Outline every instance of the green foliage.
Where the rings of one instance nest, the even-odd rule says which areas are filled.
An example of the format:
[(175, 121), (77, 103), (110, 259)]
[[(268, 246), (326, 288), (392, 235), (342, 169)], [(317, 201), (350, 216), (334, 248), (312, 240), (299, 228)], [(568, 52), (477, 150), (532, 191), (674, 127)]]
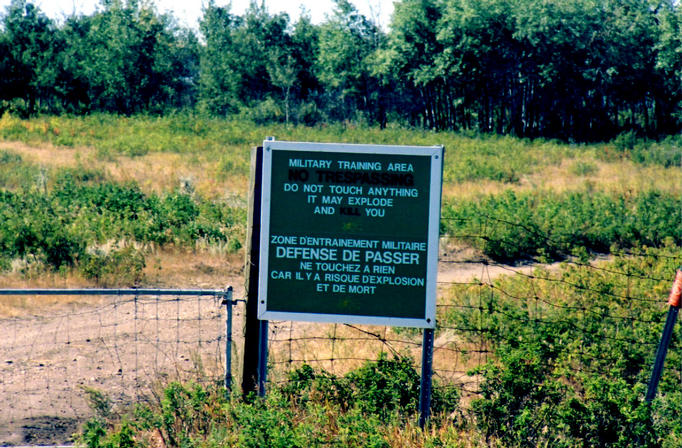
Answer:
[[(94, 147), (103, 158), (119, 155), (134, 156), (162, 152), (206, 155), (217, 159), (216, 175), (247, 176), (249, 167), (249, 148), (268, 135), (273, 135), (282, 140), (360, 143), (427, 145), (442, 144), (446, 147), (444, 183), (489, 180), (510, 183), (517, 183), (523, 175), (541, 171), (544, 167), (558, 164), (563, 159), (577, 155), (592, 148), (579, 149), (542, 140), (528, 141), (510, 137), (488, 136), (473, 137), (449, 132), (426, 132), (400, 127), (381, 129), (377, 127), (359, 127), (348, 124), (337, 124), (325, 126), (288, 126), (284, 124), (258, 124), (245, 119), (219, 119), (184, 113), (160, 117), (139, 116), (125, 117), (102, 114), (93, 114), (82, 117), (44, 117), (22, 120), (11, 114), (5, 114), (0, 120), (0, 138), (23, 141), (30, 144), (49, 142), (58, 145)], [(251, 119), (260, 121), (263, 117), (253, 116), (257, 108), (244, 113)], [(271, 100), (263, 104), (281, 111), (276, 103)]]
[(347, 378), (352, 385), (356, 396), (355, 401), (360, 410), (368, 414), (383, 415), (397, 411), (412, 413), (418, 409), (420, 376), (415, 369), (411, 359), (403, 357), (390, 360), (383, 354), (376, 362), (367, 362), (359, 369), (350, 373)]
[(36, 188), (44, 188), (46, 183), (45, 172), (30, 164), (24, 162), (21, 156), (14, 152), (6, 150), (0, 150), (0, 188), (15, 189), (30, 185)]
[[(662, 140), (658, 141), (654, 141), (640, 138), (633, 132), (629, 131), (618, 136), (611, 142), (621, 157), (627, 158), (639, 164), (646, 165), (658, 165), (666, 167), (675, 167), (682, 165), (682, 145), (679, 136), (669, 136)], [(602, 153), (603, 157), (609, 153)]]
[(96, 419), (89, 419), (85, 424), (80, 437), (80, 441), (88, 448), (99, 448), (104, 445), (100, 442), (106, 435), (106, 430), (103, 424), (100, 420)]
[[(42, 113), (160, 113), (193, 109), (216, 117), (238, 114), (263, 122), (314, 123), (325, 121), (387, 124), (390, 120), (427, 129), (445, 129), (580, 141), (602, 141), (617, 137), (618, 145), (630, 146), (640, 136), (656, 138), (677, 133), (682, 122), (680, 75), (682, 68), (680, 29), (682, 7), (676, 2), (625, 0), (615, 3), (592, 0), (511, 1), (507, 0), (397, 0), (388, 33), (360, 13), (348, 0), (336, 0), (334, 10), (322, 24), (313, 24), (305, 13), (295, 24), (283, 13), (270, 14), (260, 3), (253, 1), (241, 17), (211, 0), (204, 6), (199, 38), (194, 30), (179, 27), (174, 17), (158, 12), (151, 3), (134, 0), (105, 1), (93, 14), (68, 17), (61, 23), (48, 18), (30, 0), (12, 0), (0, 22), (0, 110), (26, 116)], [(72, 139), (63, 133), (65, 145)]]
[(54, 22), (48, 18), (32, 3), (25, 0), (12, 0), (7, 9), (7, 14), (2, 17), (2, 25), (0, 29), (0, 69), (3, 73), (0, 77), (0, 111), (12, 108), (14, 112), (24, 116), (30, 114), (49, 110), (52, 103), (56, 101), (53, 89), (60, 74), (60, 68), (57, 61), (59, 52), (63, 42), (57, 32)]
[(144, 279), (144, 275), (143, 270), (146, 266), (144, 254), (137, 250), (131, 246), (115, 249), (108, 253), (98, 250), (86, 253), (79, 265), (79, 270), (86, 278), (94, 280), (98, 284), (104, 286), (136, 286), (141, 284)]
[[(22, 120), (6, 112), (0, 119), (0, 139), (22, 141), (31, 144), (50, 142), (54, 144), (74, 147), (87, 146), (95, 148), (100, 157), (106, 160), (112, 156), (121, 155), (134, 157), (150, 153), (167, 152), (185, 154), (205, 154), (221, 160), (221, 165), (230, 167), (229, 174), (239, 176), (248, 175), (249, 163), (249, 147), (256, 142), (261, 141), (266, 133), (265, 128), (256, 126), (246, 121), (229, 121), (205, 118), (190, 114), (174, 114), (162, 118), (143, 115), (128, 117), (104, 114), (94, 114), (76, 117), (40, 117), (29, 120)], [(224, 171), (215, 174), (225, 174)]]
[(444, 204), (442, 214), (442, 228), (445, 233), (462, 238), (470, 236), (472, 243), (493, 259), (503, 261), (512, 261), (525, 259), (560, 260), (579, 250), (601, 253), (608, 253), (612, 247), (629, 248), (642, 245), (660, 246), (667, 237), (678, 243), (682, 243), (682, 220), (678, 197), (655, 192), (642, 193), (638, 195), (616, 195), (596, 192), (548, 193), (541, 194), (519, 193), (509, 191), (501, 195), (485, 197), (478, 201), (453, 201)]
[[(31, 177), (36, 171), (29, 166), (24, 171), (28, 173), (12, 183), (20, 184), (13, 190), (0, 190), (0, 258), (6, 268), (8, 260), (19, 258), (41, 263), (54, 270), (76, 267), (86, 276), (106, 286), (120, 282), (132, 285), (139, 284), (143, 277), (145, 247), (172, 245), (192, 248), (199, 241), (210, 244), (221, 243), (235, 251), (241, 247), (239, 240), (245, 219), (245, 210), (219, 202), (204, 201), (197, 197), (178, 192), (161, 195), (145, 195), (136, 184), (122, 185), (106, 181), (102, 172), (64, 169), (54, 172), (37, 171), (44, 179), (39, 182)], [(10, 155), (2, 158), (9, 164), (20, 163)], [(114, 247), (106, 250), (114, 242)]]
[[(158, 402), (139, 405), (131, 417), (90, 420), (83, 428), (82, 444), (95, 447), (131, 446), (159, 433), (168, 447), (203, 446), (289, 446), (298, 447), (321, 446), (392, 447), (397, 436), (424, 446), (476, 446), (479, 435), (484, 446), (515, 447), (674, 447), (682, 438), (682, 427), (677, 410), (679, 401), (680, 332), (676, 330), (657, 397), (651, 406), (643, 401), (651, 365), (667, 309), (663, 300), (680, 261), (680, 248), (669, 239), (660, 249), (638, 249), (597, 266), (575, 262), (565, 264), (560, 270), (538, 270), (529, 276), (500, 277), (490, 285), (455, 284), (439, 325), (470, 330), (457, 332), (459, 344), (483, 344), (492, 352), (487, 361), (469, 373), (480, 379), (480, 393), (465, 410), (460, 410), (457, 388), (434, 384), (434, 414), (430, 429), (409, 440), (410, 421), (417, 418), (415, 411), (419, 379), (411, 360), (400, 356), (390, 360), (384, 355), (341, 377), (304, 365), (292, 371), (281, 386), (273, 386), (265, 400), (228, 400), (220, 388), (172, 383), (160, 394)], [(473, 426), (458, 434), (452, 414), (466, 411)]]
[[(391, 360), (383, 352), (376, 361), (369, 361), (342, 377), (338, 377), (323, 370), (316, 371), (306, 364), (290, 372), (288, 380), (281, 390), (286, 398), (296, 403), (305, 403), (316, 400), (334, 404), (345, 410), (355, 409), (364, 414), (387, 418), (398, 413), (402, 415), (408, 415), (418, 412), (420, 377), (409, 357), (397, 356)], [(455, 388), (436, 382), (433, 389), (432, 411), (436, 414), (450, 414), (458, 410), (459, 402), (459, 394)]]
[(91, 409), (94, 411), (96, 418), (102, 419), (106, 419), (112, 416), (112, 405), (110, 397), (100, 390), (89, 387), (83, 386), (80, 388), (87, 396), (88, 403)]
[(634, 131), (630, 130), (631, 131), (624, 132), (615, 137), (612, 142), (618, 151), (632, 150), (639, 141), (639, 139)]
[[(298, 81), (297, 75), (302, 70), (288, 29), (288, 18), (285, 14), (269, 15), (264, 7), (252, 2), (243, 17), (232, 15), (227, 7), (219, 7), (209, 1), (200, 25), (206, 44), (202, 49), (199, 99), (201, 109), (216, 115), (226, 115), (246, 108), (245, 115), (249, 115), (258, 120), (288, 121), (291, 93)], [(284, 97), (284, 106), (281, 111), (275, 101), (280, 91)]]
[(86, 422), (83, 432), (80, 438), (80, 442), (84, 444), (87, 448), (135, 448), (143, 446), (138, 444), (134, 438), (135, 430), (130, 423), (124, 420), (113, 430), (107, 432), (104, 423), (97, 419), (92, 419)]
[[(160, 413), (157, 419), (150, 422), (159, 427), (165, 434), (164, 438), (170, 446), (176, 447), (185, 446), (189, 440), (188, 436), (192, 433), (200, 434), (205, 433), (210, 429), (210, 424), (213, 413), (217, 411), (222, 401), (217, 397), (211, 397), (205, 389), (197, 385), (192, 385), (185, 387), (177, 383), (173, 383), (164, 390), (164, 394), (161, 400)], [(212, 404), (208, 399), (209, 397), (218, 402)]]
[(660, 396), (650, 408), (643, 400), (652, 362), (664, 320), (665, 304), (663, 300), (680, 260), (680, 247), (669, 243), (665, 248), (639, 250), (596, 268), (588, 264), (568, 264), (557, 272), (538, 270), (531, 276), (502, 277), (494, 282), (492, 288), (481, 286), (461, 286), (453, 288), (452, 300), (458, 307), (440, 322), (474, 330), (464, 334), (473, 342), (480, 334), (494, 354), (492, 360), (471, 372), (482, 376), (481, 396), (471, 404), (477, 426), (488, 440), (497, 440), (505, 447), (541, 446), (586, 447), (672, 446), (679, 438), (680, 425), (679, 416), (670, 414), (667, 407), (670, 399), (679, 395), (679, 338), (674, 337), (659, 391)]
[(637, 163), (645, 165), (658, 165), (666, 167), (677, 167), (682, 166), (682, 142), (678, 136), (671, 136), (659, 142), (645, 141), (640, 141), (631, 148), (629, 152), (630, 159)]
[(576, 161), (571, 165), (570, 169), (571, 173), (577, 176), (587, 176), (592, 175), (598, 172), (598, 167), (593, 163), (581, 161)]
[[(348, 0), (335, 0), (335, 8), (328, 21), (320, 27), (318, 65), (319, 77), (330, 106), (327, 108), (331, 116), (338, 119), (353, 118), (360, 112), (381, 113), (381, 108), (375, 105), (381, 94), (378, 80), (373, 76), (370, 68), (372, 55), (378, 49), (381, 39), (381, 35), (375, 24), (362, 15)], [(380, 122), (384, 117), (377, 117)]]
[[(243, 401), (235, 397), (226, 397), (223, 389), (213, 386), (173, 383), (166, 386), (155, 401), (138, 404), (132, 413), (122, 417), (110, 414), (108, 418), (95, 417), (84, 425), (79, 441), (90, 448), (110, 448), (128, 446), (142, 446), (152, 435), (161, 437), (164, 445), (170, 448), (197, 446), (272, 447), (351, 447), (384, 448), (392, 446), (390, 434), (418, 418), (415, 410), (419, 380), (411, 361), (406, 358), (389, 359), (383, 354), (377, 361), (368, 362), (359, 369), (340, 378), (323, 371), (316, 371), (306, 365), (291, 372), (289, 381), (270, 391), (265, 399)], [(424, 434), (424, 438), (435, 446), (443, 439), (454, 445), (458, 435)], [(437, 408), (436, 413), (451, 412), (451, 408)], [(447, 390), (437, 384), (436, 390)], [(409, 391), (401, 390), (401, 385)]]
[(8, 46), (11, 51), (3, 52), (0, 62), (3, 82), (0, 109), (22, 114), (74, 112), (79, 113), (97, 110), (128, 114), (141, 111), (158, 112), (170, 108), (181, 108), (194, 104), (193, 79), (197, 75), (198, 41), (191, 31), (175, 28), (172, 18), (157, 13), (145, 3), (134, 1), (120, 1), (102, 2), (102, 8), (89, 16), (71, 16), (60, 27), (43, 15), (35, 5), (25, 0), (13, 0), (3, 21), (0, 46)]

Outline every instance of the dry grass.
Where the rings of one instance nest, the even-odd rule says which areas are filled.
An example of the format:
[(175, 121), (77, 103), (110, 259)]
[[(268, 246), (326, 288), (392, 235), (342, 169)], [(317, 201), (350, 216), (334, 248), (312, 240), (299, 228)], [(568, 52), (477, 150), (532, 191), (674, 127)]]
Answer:
[(235, 196), (245, 196), (248, 181), (244, 176), (234, 175), (221, 175), (214, 160), (207, 156), (199, 155), (157, 152), (133, 157), (122, 155), (100, 157), (96, 149), (88, 147), (69, 148), (65, 147), (56, 147), (50, 144), (34, 146), (19, 142), (0, 142), (0, 150), (8, 150), (20, 155), (25, 160), (45, 168), (81, 168), (101, 171), (114, 182), (136, 182), (144, 192), (158, 194), (179, 189), (183, 181), (189, 181), (197, 193), (208, 199), (216, 199)]
[(178, 287), (212, 289), (219, 289), (229, 285), (235, 289), (235, 295), (244, 290), (243, 279), (243, 255), (237, 254), (212, 254), (208, 252), (161, 251), (147, 257), (147, 265), (144, 271), (148, 284), (160, 287)]
[(492, 181), (480, 181), (443, 185), (443, 194), (445, 198), (473, 199), (482, 196), (499, 194), (510, 189), (516, 192), (550, 191), (558, 193), (577, 191), (598, 191), (612, 193), (633, 193), (644, 192), (653, 190), (678, 195), (682, 194), (682, 182), (676, 181), (679, 176), (679, 167), (665, 168), (661, 166), (645, 166), (626, 160), (607, 162), (586, 158), (585, 163), (594, 166), (594, 171), (585, 175), (576, 174), (574, 168), (576, 161), (572, 159), (565, 159), (560, 164), (545, 166), (541, 171), (522, 176), (518, 183), (507, 183)]
[[(244, 288), (242, 272), (243, 266), (243, 255), (235, 254), (212, 254), (208, 252), (195, 252), (166, 250), (148, 254), (144, 273), (146, 287), (171, 288), (220, 289), (231, 285), (234, 289), (236, 298), (243, 298)], [(62, 272), (53, 272), (28, 266), (0, 275), (0, 289), (48, 289), (61, 288), (66, 289), (99, 288), (98, 284), (79, 275), (75, 270)], [(32, 296), (0, 296), (0, 317), (17, 317), (26, 316), (38, 311), (42, 312), (62, 310), (101, 303), (97, 297), (81, 296)]]
[[(410, 330), (364, 325), (354, 326), (339, 324), (322, 324), (302, 322), (270, 322), (269, 358), (274, 368), (271, 374), (271, 379), (276, 382), (284, 381), (291, 368), (305, 363), (337, 375), (342, 375), (361, 366), (367, 360), (376, 358), (380, 352), (410, 357), (420, 363), (422, 344), (422, 332), (418, 330)], [(441, 331), (435, 341), (433, 366), (440, 380), (462, 385), (467, 389), (476, 389), (472, 384), (477, 382), (477, 378), (466, 373), (487, 360), (484, 354), (478, 354), (480, 348), (463, 341), (451, 331)], [(462, 354), (467, 350), (472, 351), (471, 355)]]
[(429, 426), (422, 431), (416, 423), (408, 420), (402, 427), (392, 426), (389, 430), (387, 438), (392, 448), (423, 448), (435, 446), (428, 442), (430, 440), (438, 440), (443, 444), (437, 446), (445, 446), (451, 448), (472, 448), (484, 446), (479, 434), (470, 429), (460, 429), (455, 426), (450, 424)]
[[(189, 181), (199, 195), (208, 199), (245, 198), (248, 181), (244, 175), (224, 174), (213, 154), (162, 152), (152, 152), (134, 157), (118, 154), (103, 154), (90, 147), (57, 147), (50, 144), (31, 145), (15, 142), (0, 142), (0, 148), (17, 153), (25, 160), (46, 168), (82, 168), (101, 171), (110, 179), (117, 182), (135, 182), (147, 193), (163, 193), (179, 189), (182, 181)], [(421, 331), (362, 326), (361, 330), (341, 324), (319, 324), (295, 322), (271, 322), (270, 362), (274, 365), (271, 381), (282, 380), (292, 366), (305, 362), (336, 374), (343, 374), (358, 367), (367, 359), (376, 359), (378, 353), (395, 351), (419, 361), (421, 349)], [(654, 190), (682, 195), (682, 184), (677, 180), (680, 169), (638, 165), (626, 160), (605, 162), (586, 152), (578, 160), (592, 167), (581, 172), (576, 166), (576, 158), (568, 158), (545, 166), (536, 172), (522, 175), (518, 183), (482, 181), (443, 185), (445, 198), (473, 199), (482, 195), (498, 194), (509, 189), (519, 192), (545, 191), (564, 192), (585, 190), (626, 193)], [(244, 298), (243, 254), (230, 254), (207, 247), (197, 247), (193, 250), (159, 250), (146, 254), (145, 286), (217, 289), (230, 285), (235, 287), (235, 298)], [(464, 390), (477, 388), (478, 378), (465, 373), (486, 361), (485, 355), (475, 352), (481, 348), (461, 340), (451, 331), (441, 331), (435, 343), (434, 368), (441, 378), (465, 385)], [(64, 311), (98, 303), (99, 297), (0, 296), (0, 317), (21, 317), (58, 310)], [(89, 288), (99, 286), (72, 271), (61, 273), (16, 269), (12, 272), (0, 275), (0, 288)], [(512, 273), (507, 269), (483, 268), (481, 253), (469, 248), (445, 246), (451, 264), (441, 263), (440, 272), (442, 282), (463, 281), (486, 274), (494, 277)], [(426, 429), (434, 436), (438, 436), (448, 446), (465, 448), (484, 445), (472, 432), (448, 425)], [(426, 447), (424, 435), (414, 424), (408, 423), (404, 428), (389, 428), (391, 447)], [(466, 408), (472, 397), (464, 395), (461, 405)], [(237, 372), (240, 366), (239, 352), (234, 359)]]
[[(0, 317), (19, 317), (31, 315), (37, 312), (43, 312), (62, 311), (99, 303), (99, 298), (80, 296), (40, 296), (34, 295), (8, 296), (2, 295), (0, 299)], [(48, 272), (27, 276), (24, 272), (14, 272), (0, 275), (0, 289), (37, 289), (60, 288), (86, 288), (95, 286), (79, 277), (67, 274)]]
[[(25, 160), (46, 168), (82, 168), (101, 171), (114, 182), (136, 182), (145, 192), (158, 194), (178, 189), (182, 181), (189, 181), (197, 193), (208, 199), (237, 197), (244, 202), (248, 183), (243, 175), (221, 173), (214, 154), (197, 152), (151, 152), (135, 157), (119, 154), (102, 154), (92, 147), (57, 147), (46, 142), (37, 146), (16, 142), (0, 142), (0, 148), (17, 153)], [(682, 194), (682, 183), (670, 180), (677, 178), (680, 169), (640, 165), (624, 160), (606, 162), (595, 158), (593, 149), (578, 154), (578, 158), (568, 157), (543, 165), (542, 169), (522, 176), (518, 183), (482, 181), (443, 185), (443, 193), (446, 198), (470, 199), (484, 195), (498, 194), (509, 189), (519, 192), (544, 191), (563, 192), (581, 190), (633, 193), (655, 189), (664, 192)], [(274, 344), (272, 348), (273, 360), (295, 359), (312, 363), (334, 372), (345, 372), (361, 364), (361, 359), (373, 359), (379, 351), (391, 351), (379, 339), (407, 339), (409, 344), (396, 344), (396, 349), (418, 359), (421, 341), (418, 335), (407, 336), (385, 328), (362, 328), (367, 332), (380, 334), (378, 338), (357, 339), (368, 336), (347, 326), (298, 323), (272, 324), (276, 337), (288, 341)], [(242, 297), (244, 289), (243, 268), (243, 254), (231, 255), (205, 247), (198, 247), (193, 250), (165, 250), (146, 254), (147, 265), (144, 271), (146, 286), (171, 287), (221, 288), (228, 284), (235, 287), (237, 297)], [(25, 271), (17, 270), (0, 276), (0, 287), (25, 288), (77, 288), (98, 286), (71, 272), (63, 273), (40, 272), (36, 275), (26, 275)], [(466, 263), (442, 264), (439, 276), (444, 281), (463, 281), (482, 275), (482, 266), (469, 261), (481, 262), (484, 256), (469, 249), (447, 247), (448, 260), (462, 261), (463, 256)], [(0, 316), (15, 316), (30, 313), (33, 308), (76, 306), (83, 303), (83, 298), (0, 297)], [(437, 369), (464, 372), (481, 361), (473, 356), (466, 358), (446, 350), (436, 350), (434, 362)], [(460, 343), (454, 336), (442, 335), (436, 346)], [(510, 273), (501, 268), (491, 274), (497, 276)], [(590, 169), (575, 169), (578, 162)], [(465, 382), (472, 378), (460, 378)]]
[[(110, 179), (117, 182), (135, 182), (147, 193), (161, 193), (180, 189), (183, 182), (189, 182), (197, 193), (206, 199), (238, 199), (243, 203), (246, 199), (248, 180), (245, 176), (233, 173), (226, 174), (220, 170), (214, 156), (210, 154), (158, 152), (152, 152), (141, 156), (111, 155), (102, 158), (96, 149), (88, 147), (71, 148), (54, 146), (48, 143), (34, 146), (18, 142), (0, 142), (0, 149), (9, 150), (20, 155), (26, 160), (46, 168), (83, 168), (102, 171)], [(471, 181), (443, 185), (444, 198), (470, 199), (484, 195), (493, 195), (509, 190), (517, 192), (546, 191), (563, 192), (590, 190), (617, 193), (633, 193), (655, 190), (665, 193), (682, 194), (682, 183), (675, 181), (679, 173), (679, 167), (644, 166), (625, 160), (607, 162), (595, 159), (590, 153), (586, 153), (578, 159), (566, 158), (557, 163), (546, 165), (536, 172), (524, 175), (515, 184), (488, 180)], [(585, 174), (581, 174), (575, 170), (576, 163), (583, 163), (594, 168)]]

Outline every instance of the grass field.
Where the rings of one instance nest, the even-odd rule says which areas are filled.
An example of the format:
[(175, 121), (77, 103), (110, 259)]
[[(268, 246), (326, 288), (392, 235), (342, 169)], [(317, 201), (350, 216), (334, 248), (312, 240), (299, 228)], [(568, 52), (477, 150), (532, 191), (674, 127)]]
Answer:
[[(315, 127), (253, 124), (248, 122), (188, 115), (125, 117), (99, 114), (76, 117), (40, 117), (24, 120), (5, 114), (0, 119), (0, 187), (5, 193), (4, 241), (0, 247), (0, 263), (5, 279), (52, 278), (54, 282), (108, 284), (146, 282), (174, 284), (176, 272), (163, 266), (179, 252), (198, 261), (190, 264), (199, 267), (203, 256), (241, 257), (245, 232), (250, 150), (269, 135), (280, 140), (446, 146), (443, 191), (443, 230), (449, 245), (472, 248), (476, 257), (484, 256), (509, 263), (528, 260), (551, 261), (576, 253), (608, 252), (612, 246), (626, 248), (640, 244), (657, 245), (668, 237), (680, 244), (679, 221), (674, 211), (682, 196), (682, 182), (677, 181), (682, 151), (674, 138), (657, 143), (623, 139), (604, 144), (576, 145), (544, 140), (530, 141), (501, 136), (479, 136), (391, 127), (383, 129), (340, 124)], [(116, 254), (125, 248), (143, 257), (143, 263), (128, 267)], [(474, 241), (464, 235), (480, 235), (483, 228), (490, 238)], [(635, 219), (644, 208), (657, 212)], [(103, 263), (122, 265), (102, 272)], [(129, 212), (146, 218), (130, 220)], [(66, 224), (56, 230), (51, 222)], [(185, 214), (175, 212), (181, 203)], [(35, 235), (52, 234), (52, 239)]]
[[(414, 380), (412, 366), (368, 362), (339, 377), (323, 371), (300, 370), (265, 403), (225, 402), (212, 390), (171, 384), (157, 405), (139, 409), (124, 419), (90, 421), (82, 440), (90, 447), (175, 446), (499, 446), (675, 446), (682, 438), (682, 427), (671, 409), (678, 394), (673, 378), (665, 377), (662, 387), (669, 395), (652, 410), (641, 406), (640, 400), (664, 309), (660, 296), (665, 295), (682, 247), (682, 183), (679, 179), (682, 150), (677, 138), (654, 142), (622, 138), (609, 143), (585, 145), (508, 137), (424, 131), (397, 127), (382, 129), (340, 124), (313, 127), (272, 125), (188, 115), (119, 117), (107, 115), (21, 119), (5, 114), (0, 123), (0, 287), (136, 285), (223, 287), (227, 278), (242, 281), (250, 150), (269, 135), (277, 140), (446, 146), (441, 229), (444, 251), (486, 263), (566, 262), (561, 266), (522, 275), (486, 279), (444, 289), (439, 300), (446, 310), (438, 321), (451, 327), (439, 335), (459, 344), (464, 354), (475, 342), (491, 352), (490, 362), (470, 363), (482, 389), (477, 399), (449, 396), (444, 388), (436, 423), (423, 434), (414, 424), (414, 395), (401, 400), (402, 388), (391, 389), (392, 409), (378, 407), (376, 397), (361, 396), (359, 384), (378, 392), (397, 377), (406, 384)], [(15, 316), (30, 312), (37, 302), (26, 300), (0, 303), (0, 315)], [(608, 262), (593, 263), (598, 254), (610, 254)], [(669, 435), (650, 438), (653, 430)], [(415, 336), (404, 329), (399, 337)], [(80, 305), (57, 302), (48, 306)]]
[[(244, 193), (247, 183), (250, 148), (258, 145), (268, 136), (275, 136), (278, 140), (413, 145), (444, 145), (446, 149), (444, 176), (445, 197), (471, 198), (484, 194), (495, 194), (505, 190), (524, 191), (550, 190), (556, 192), (581, 190), (636, 193), (653, 190), (681, 194), (682, 186), (673, 180), (682, 160), (680, 146), (673, 140), (660, 143), (640, 142), (629, 146), (618, 142), (593, 145), (574, 145), (542, 140), (529, 141), (499, 136), (470, 136), (448, 132), (433, 132), (400, 128), (382, 129), (339, 124), (312, 127), (276, 125), (257, 125), (252, 123), (187, 115), (164, 117), (122, 117), (106, 115), (79, 117), (46, 117), (24, 120), (5, 114), (0, 120), (0, 138), (6, 142), (21, 142), (26, 145), (10, 145), (18, 152), (47, 167), (82, 165), (103, 170), (117, 180), (136, 180), (145, 190), (157, 192), (176, 188), (183, 179), (193, 180), (198, 193), (212, 199), (231, 193)], [(661, 154), (656, 157), (641, 157), (642, 153)]]
[[(575, 215), (579, 227), (601, 213), (607, 203), (622, 204), (621, 210), (609, 212), (596, 224), (600, 231), (586, 230), (589, 234), (574, 235), (575, 225), (562, 231), (560, 247), (523, 243), (530, 247), (511, 247), (507, 242), (494, 240), (485, 247), (472, 245), (486, 255), (508, 262), (550, 254), (549, 259), (559, 259), (578, 248), (604, 253), (613, 244), (623, 247), (640, 244), (656, 245), (668, 236), (680, 241), (674, 216), (656, 216), (657, 233), (644, 237), (644, 226), (654, 225), (651, 220), (631, 223), (632, 233), (594, 236), (628, 217), (640, 207), (669, 212), (682, 197), (682, 183), (677, 180), (682, 151), (674, 138), (659, 142), (631, 140), (591, 145), (575, 145), (543, 140), (531, 141), (499, 136), (478, 136), (398, 128), (382, 129), (339, 124), (313, 127), (276, 125), (266, 126), (247, 122), (178, 114), (165, 117), (96, 115), (80, 117), (41, 117), (23, 121), (6, 113), (0, 120), (0, 161), (4, 166), (0, 176), (0, 187), (11, 192), (51, 195), (64, 188), (63, 178), (70, 175), (81, 191), (101, 182), (120, 186), (116, 194), (134, 195), (140, 203), (137, 207), (174, 224), (164, 231), (173, 234), (168, 239), (152, 230), (131, 230), (121, 215), (87, 224), (89, 240), (76, 243), (88, 248), (132, 242), (149, 250), (236, 252), (243, 245), (250, 151), (269, 135), (280, 140), (446, 146), (444, 173), (444, 216), (452, 218), (442, 224), (444, 233), (456, 236), (478, 231), (484, 220), (493, 215), (539, 229), (530, 239), (557, 240), (555, 227), (565, 221), (561, 213)], [(164, 215), (149, 202), (160, 201), (169, 205), (180, 200), (199, 211), (191, 223)], [(81, 216), (70, 221), (80, 232), (88, 219)], [(505, 238), (509, 230), (493, 227), (492, 234)], [(123, 234), (126, 241), (112, 241), (106, 234)], [(23, 249), (3, 255), (16, 259)], [(456, 244), (471, 244), (461, 238), (455, 238)], [(206, 229), (217, 220), (229, 220)]]

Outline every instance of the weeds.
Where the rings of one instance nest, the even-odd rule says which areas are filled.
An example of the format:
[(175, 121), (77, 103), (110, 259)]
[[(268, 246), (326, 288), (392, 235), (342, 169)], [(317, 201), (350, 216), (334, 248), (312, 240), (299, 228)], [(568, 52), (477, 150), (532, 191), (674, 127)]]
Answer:
[[(246, 213), (243, 208), (230, 206), (218, 201), (208, 202), (197, 195), (178, 191), (160, 195), (143, 193), (136, 183), (119, 184), (108, 181), (102, 173), (97, 171), (62, 169), (49, 172), (50, 183), (43, 188), (35, 188), (31, 164), (26, 169), (29, 174), (17, 180), (17, 188), (0, 190), (0, 267), (8, 269), (13, 259), (30, 259), (54, 270), (78, 268), (84, 276), (103, 284), (124, 283), (135, 284), (142, 280), (145, 248), (173, 246), (192, 249), (199, 240), (205, 245), (217, 244), (231, 251), (240, 250)], [(7, 155), (8, 164), (17, 159)]]
[[(160, 437), (164, 446), (171, 448), (196, 446), (275, 447), (384, 447), (397, 446), (391, 441), (395, 432), (405, 433), (408, 440), (420, 440), (421, 446), (437, 446), (445, 440), (453, 442), (459, 437), (456, 431), (420, 435), (412, 422), (417, 420), (416, 408), (419, 379), (411, 360), (404, 358), (389, 359), (382, 355), (377, 361), (370, 362), (343, 377), (337, 377), (324, 371), (316, 371), (306, 365), (290, 373), (290, 381), (280, 387), (275, 387), (264, 400), (243, 401), (237, 398), (227, 399), (220, 387), (173, 383), (165, 387), (160, 399), (150, 404), (138, 404), (132, 413), (106, 419), (95, 417), (85, 424), (79, 440), (90, 448), (119, 447), (119, 441), (136, 446), (153, 437)], [(435, 409), (438, 425), (449, 426), (449, 419), (442, 417), (454, 409), (438, 405)], [(450, 389), (436, 384), (436, 391)], [(447, 406), (458, 406), (457, 402), (451, 401)]]
[(666, 238), (670, 238), (678, 244), (682, 243), (682, 214), (679, 197), (653, 192), (636, 195), (622, 195), (593, 192), (576, 192), (559, 194), (517, 193), (509, 191), (504, 194), (487, 196), (478, 201), (451, 201), (444, 204), (442, 212), (442, 232), (468, 242), (479, 248), (492, 259), (505, 262), (533, 259), (545, 262), (564, 259), (571, 255), (590, 252), (605, 253), (618, 248), (625, 249), (642, 246), (661, 246)]
[(471, 411), (477, 429), (489, 442), (494, 440), (504, 447), (544, 446), (569, 447), (581, 446), (588, 447), (674, 446), (682, 430), (679, 418), (670, 411), (671, 400), (679, 399), (679, 340), (672, 347), (661, 395), (651, 408), (643, 400), (651, 365), (664, 319), (665, 295), (679, 263), (680, 248), (669, 241), (662, 249), (642, 249), (597, 268), (585, 263), (571, 263), (556, 273), (540, 269), (531, 276), (501, 277), (492, 286), (454, 286), (449, 298), (456, 309), (440, 319), (443, 325), (478, 327), (468, 337), (482, 337), (493, 353), (492, 359), (471, 372), (483, 378), (480, 397), (473, 401)]

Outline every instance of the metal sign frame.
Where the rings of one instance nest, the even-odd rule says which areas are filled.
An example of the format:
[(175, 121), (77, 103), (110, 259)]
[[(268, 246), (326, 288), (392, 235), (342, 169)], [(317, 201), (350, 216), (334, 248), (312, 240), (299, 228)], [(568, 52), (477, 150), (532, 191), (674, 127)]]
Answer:
[[(297, 142), (267, 140), (263, 142), (263, 171), (261, 212), (258, 318), (262, 320), (287, 320), (396, 326), (426, 328), (435, 328), (436, 318), (436, 294), (441, 191), (442, 187), (442, 172), (444, 148), (440, 146), (416, 146), (370, 145)], [(268, 309), (268, 283), (270, 272), (270, 239), (273, 184), (273, 155), (279, 151), (323, 157), (327, 154), (346, 154), (356, 157), (360, 155), (372, 155), (375, 159), (383, 157), (399, 159), (404, 156), (417, 157), (421, 164), (428, 167), (428, 173), (420, 173), (428, 176), (428, 192), (421, 192), (425, 197), (420, 197), (422, 207), (426, 205), (428, 212), (428, 222), (425, 227), (426, 233), (425, 275), (424, 282), (424, 308), (423, 317), (403, 317), (354, 314), (342, 314), (318, 312), (294, 312)], [(356, 238), (358, 235), (339, 235), (339, 238)]]

